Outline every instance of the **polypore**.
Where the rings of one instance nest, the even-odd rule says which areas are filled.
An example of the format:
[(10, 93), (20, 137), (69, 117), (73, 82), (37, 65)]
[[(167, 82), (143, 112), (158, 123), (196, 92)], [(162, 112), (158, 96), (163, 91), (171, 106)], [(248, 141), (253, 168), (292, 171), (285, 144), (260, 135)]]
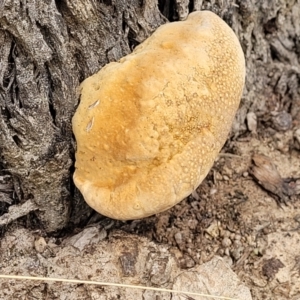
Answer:
[(130, 54), (124, 57), (120, 61), (109, 63), (96, 74), (86, 79), (81, 85), (81, 99), (80, 104), (73, 118), (73, 129), (77, 143), (77, 148), (74, 181), (87, 203), (98, 212), (109, 217), (122, 220), (142, 218), (168, 209), (186, 197), (200, 184), (207, 174), (226, 139), (238, 107), (243, 88), (245, 76), (245, 65), (244, 56), (239, 42), (234, 33), (226, 23), (212, 12), (203, 11), (191, 13), (185, 21), (169, 23), (160, 27)]

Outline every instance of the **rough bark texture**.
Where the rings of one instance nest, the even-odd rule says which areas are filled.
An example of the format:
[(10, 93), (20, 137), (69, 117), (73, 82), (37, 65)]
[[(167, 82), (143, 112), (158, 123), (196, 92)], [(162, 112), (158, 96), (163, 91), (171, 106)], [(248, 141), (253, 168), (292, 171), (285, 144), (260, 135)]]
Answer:
[[(19, 204), (22, 211), (22, 204), (30, 200), (34, 205), (26, 206), (26, 213), (33, 211), (46, 231), (51, 232), (64, 227), (68, 223), (72, 208), (76, 208), (73, 213), (73, 219), (81, 220), (83, 212), (88, 210), (77, 196), (71, 179), (74, 156), (74, 143), (70, 121), (78, 102), (78, 87), (81, 81), (97, 71), (108, 62), (117, 60), (130, 52), (133, 47), (144, 40), (160, 25), (168, 20), (184, 19), (186, 12), (196, 9), (209, 9), (220, 15), (233, 29), (240, 39), (247, 62), (247, 75), (244, 97), (232, 131), (232, 138), (241, 137), (246, 130), (255, 127), (256, 122), (270, 125), (264, 134), (272, 134), (272, 127), (283, 129), (294, 124), (296, 140), (300, 116), (300, 0), (279, 0), (257, 1), (253, 0), (193, 1), (164, 0), (158, 3), (154, 0), (105, 0), (101, 1), (91, 0), (86, 1), (78, 0), (47, 1), (1, 0), (0, 5), (0, 189), (0, 213), (4, 213), (0, 221), (10, 220), (8, 208)], [(257, 119), (250, 117), (254, 111)]]
[(32, 198), (36, 205), (36, 214), (47, 232), (62, 228), (68, 221), (72, 199), (71, 169), (73, 162), (74, 147), (72, 138), (71, 119), (78, 101), (78, 86), (83, 79), (98, 71), (100, 67), (111, 61), (117, 60), (130, 52), (131, 45), (142, 41), (152, 33), (154, 29), (166, 21), (159, 12), (155, 1), (146, 1), (142, 4), (138, 1), (79, 1), (26, 1), (13, 0), (0, 2), (0, 57), (1, 61), (0, 80), (0, 104), (1, 108), (0, 129), (1, 164), (3, 174), (11, 175), (16, 192), (14, 203), (23, 203)]

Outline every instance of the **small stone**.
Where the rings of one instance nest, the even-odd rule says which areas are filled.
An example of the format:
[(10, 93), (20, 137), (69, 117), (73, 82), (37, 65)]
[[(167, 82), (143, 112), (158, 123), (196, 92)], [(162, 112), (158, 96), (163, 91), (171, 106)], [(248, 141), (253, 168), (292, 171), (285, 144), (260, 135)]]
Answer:
[(224, 237), (222, 241), (222, 246), (227, 248), (228, 247), (232, 244), (231, 240), (227, 237)]
[(255, 113), (253, 112), (249, 112), (246, 117), (248, 130), (253, 133), (256, 133), (257, 127), (257, 117)]
[(195, 262), (189, 255), (185, 255), (180, 259), (179, 263), (180, 261), (180, 267), (184, 269), (186, 269), (191, 268), (195, 266)]
[(224, 252), (226, 256), (230, 256), (229, 248), (226, 248)]
[(236, 234), (234, 239), (237, 240), (241, 240), (241, 235), (240, 234)]
[(254, 255), (258, 256), (260, 253), (259, 249), (258, 248), (254, 248), (253, 251)]
[(42, 237), (38, 238), (40, 239), (35, 240), (34, 244), (35, 248), (35, 250), (39, 253), (43, 253), (45, 250), (47, 246), (47, 244), (44, 238)]
[(248, 177), (249, 173), (246, 171), (244, 172), (243, 173), (243, 177)]
[(223, 256), (225, 251), (223, 250), (225, 249), (219, 249), (218, 251), (218, 255)]
[(232, 258), (230, 256), (226, 256), (222, 258), (224, 261), (226, 263), (230, 266), (234, 265), (233, 264)]
[(223, 175), (223, 179), (226, 181), (229, 181), (230, 178), (226, 175)]
[(291, 114), (290, 114), (285, 111), (284, 111), (276, 113), (277, 114), (272, 117), (273, 124), (273, 127), (277, 130), (281, 131), (285, 131), (291, 128), (292, 124), (292, 118)]
[(209, 227), (205, 230), (206, 233), (210, 235), (210, 236), (215, 238), (219, 236), (219, 227), (217, 221), (213, 221)]
[(198, 225), (198, 221), (196, 219), (192, 219), (188, 221), (188, 227), (193, 230), (196, 229), (197, 225)]
[(294, 137), (295, 145), (296, 149), (300, 150), (300, 128), (296, 130), (293, 135)]
[(176, 243), (179, 245), (182, 243), (183, 239), (182, 233), (181, 232), (177, 232), (174, 236)]
[(242, 245), (241, 241), (239, 240), (234, 240), (233, 245), (236, 247), (238, 247)]
[(230, 237), (231, 233), (229, 231), (225, 230), (224, 233), (224, 237)]
[(222, 180), (223, 179), (222, 175), (218, 172), (216, 172), (215, 175), (215, 179), (218, 180)]
[(196, 190), (195, 189), (192, 193), (193, 198), (197, 200), (200, 200), (200, 198)]
[(242, 250), (243, 252), (243, 247), (239, 247), (241, 248), (238, 248), (232, 251), (231, 254), (231, 255), (236, 262), (241, 256)]
[(210, 191), (210, 195), (213, 195), (217, 193), (217, 189), (216, 188), (212, 188)]

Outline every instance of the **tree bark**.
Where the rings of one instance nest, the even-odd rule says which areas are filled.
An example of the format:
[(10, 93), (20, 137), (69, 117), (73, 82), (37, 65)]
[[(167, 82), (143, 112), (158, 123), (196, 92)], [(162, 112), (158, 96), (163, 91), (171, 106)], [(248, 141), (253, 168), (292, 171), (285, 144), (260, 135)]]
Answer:
[[(131, 52), (134, 47), (148, 37), (157, 27), (166, 22), (185, 18), (188, 11), (209, 9), (221, 16), (235, 31), (242, 45), (247, 63), (247, 75), (244, 96), (231, 134), (231, 138), (237, 138), (247, 131), (247, 114), (254, 111), (260, 117), (259, 122), (272, 123), (272, 115), (284, 112), (291, 116), (293, 122), (300, 119), (300, 21), (300, 0), (270, 0), (266, 1), (244, 0), (201, 1), (157, 0), (69, 0), (53, 1), (0, 0), (0, 186), (0, 212), (5, 213), (0, 219), (0, 227), (9, 219), (9, 208), (19, 207), (19, 216), (25, 215), (32, 211), (47, 232), (55, 231), (66, 226), (72, 213), (77, 216), (77, 222), (83, 219), (89, 211), (79, 198), (72, 182), (75, 143), (72, 135), (71, 120), (79, 100), (79, 85), (82, 80), (96, 72), (107, 63), (114, 61)], [(29, 200), (31, 205), (21, 206)]]
[(10, 175), (13, 181), (15, 190), (14, 203), (23, 203), (31, 199), (36, 203), (35, 213), (47, 232), (63, 228), (67, 224), (72, 204), (73, 185), (71, 178), (74, 154), (74, 147), (71, 124), (71, 119), (78, 102), (78, 86), (83, 79), (93, 74), (108, 62), (117, 60), (131, 51), (131, 46), (144, 40), (160, 25), (165, 22), (154, 1), (146, 1), (142, 4), (137, 1), (96, 1), (92, 0), (40, 1), (11, 0), (0, 2), (0, 45), (1, 49), (0, 96), (1, 113), (0, 126), (1, 164), (2, 174)]

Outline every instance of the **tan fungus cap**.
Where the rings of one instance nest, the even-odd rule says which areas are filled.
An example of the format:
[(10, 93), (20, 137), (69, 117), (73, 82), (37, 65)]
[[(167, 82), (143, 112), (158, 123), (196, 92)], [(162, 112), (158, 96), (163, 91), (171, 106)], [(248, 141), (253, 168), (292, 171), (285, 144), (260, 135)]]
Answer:
[(190, 194), (203, 180), (212, 166), (217, 155), (226, 140), (238, 107), (244, 84), (245, 74), (245, 60), (240, 44), (234, 33), (226, 23), (210, 11), (192, 12), (185, 21), (169, 23), (160, 27), (130, 54), (124, 57), (118, 62), (109, 63), (96, 74), (86, 79), (81, 86), (81, 99), (80, 104), (73, 118), (73, 130), (77, 141), (76, 166), (74, 181), (87, 203), (98, 212), (109, 217), (122, 220), (142, 218), (168, 209)]

